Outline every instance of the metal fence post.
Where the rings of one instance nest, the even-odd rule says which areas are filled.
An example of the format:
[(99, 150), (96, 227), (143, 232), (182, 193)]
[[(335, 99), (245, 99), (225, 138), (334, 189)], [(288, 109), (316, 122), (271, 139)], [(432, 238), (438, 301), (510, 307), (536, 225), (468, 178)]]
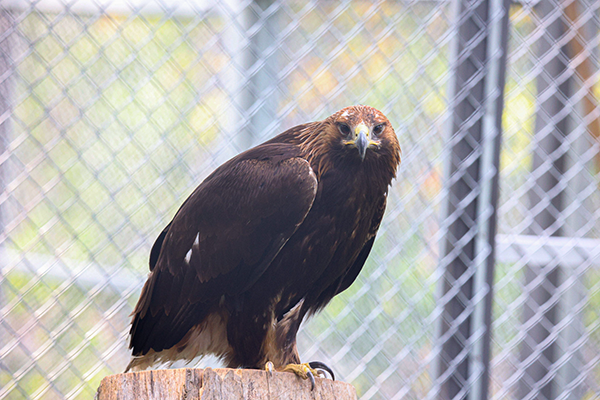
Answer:
[(442, 307), (437, 345), (439, 352), (436, 388), (439, 399), (486, 399), (488, 390), (492, 292), (498, 187), (499, 159), (507, 46), (509, 1), (474, 1), (457, 0), (455, 6), (457, 21), (457, 34), (454, 51), (454, 81), (451, 85), (449, 154), (447, 162), (447, 197), (445, 215), (441, 225), (442, 245), (440, 267), (444, 270), (439, 301)]
[[(13, 17), (10, 11), (0, 9), (0, 331), (5, 331), (0, 334), (0, 341), (4, 342), (8, 337), (4, 332), (9, 332), (8, 328), (5, 324), (2, 311), (1, 306), (5, 304), (7, 299), (3, 289), (5, 277), (2, 271), (4, 266), (7, 264), (5, 253), (6, 242), (8, 235), (6, 229), (6, 204), (8, 203), (7, 182), (8, 177), (7, 168), (9, 155), (7, 151), (7, 144), (12, 131), (11, 121), (12, 105), (12, 84), (13, 74), (12, 52), (14, 44), (13, 35), (15, 28)], [(6, 365), (0, 358), (0, 370), (6, 369)]]
[[(6, 10), (0, 10), (0, 254), (3, 254), (7, 235), (5, 224), (6, 220), (5, 211), (8, 200), (8, 194), (6, 190), (7, 184), (7, 167), (9, 154), (7, 152), (7, 143), (12, 130), (11, 122), (12, 106), (12, 86), (11, 81), (13, 78), (12, 45), (13, 47), (12, 39), (15, 25), (10, 11)], [(5, 261), (0, 259), (0, 282), (3, 278), (2, 273), (2, 267)], [(0, 289), (0, 300), (2, 300), (3, 293)]]
[[(532, 170), (535, 174), (535, 186), (528, 193), (532, 222), (528, 233), (534, 235), (546, 233), (552, 236), (560, 236), (560, 224), (557, 220), (563, 209), (563, 191), (560, 187), (560, 177), (564, 175), (565, 152), (559, 150), (567, 133), (567, 118), (569, 114), (566, 108), (569, 91), (569, 79), (564, 80), (567, 56), (563, 45), (553, 52), (558, 40), (566, 32), (562, 16), (562, 10), (550, 1), (541, 1), (535, 8), (537, 15), (546, 22), (543, 34), (538, 42), (537, 55), (542, 62), (537, 79), (538, 105), (536, 116), (533, 150)], [(556, 338), (550, 337), (551, 330), (557, 323), (557, 301), (551, 301), (559, 285), (559, 269), (556, 262), (551, 265), (536, 265), (528, 264), (525, 268), (525, 282), (526, 300), (523, 311), (523, 340), (520, 350), (520, 359), (524, 373), (519, 381), (518, 392), (520, 398), (538, 398), (551, 399), (555, 398), (552, 392), (553, 380), (549, 373), (555, 360)]]
[[(538, 101), (532, 150), (532, 179), (535, 183), (528, 193), (531, 221), (528, 233), (532, 235), (582, 237), (586, 234), (580, 199), (572, 193), (580, 193), (585, 186), (583, 174), (586, 168), (581, 156), (587, 128), (593, 134), (589, 126), (577, 127), (576, 119), (596, 121), (586, 108), (586, 97), (577, 101), (578, 91), (591, 92), (586, 86), (592, 83), (584, 81), (582, 87), (577, 87), (576, 73), (581, 80), (591, 79), (590, 72), (584, 73), (579, 69), (595, 59), (576, 49), (584, 45), (574, 41), (591, 42), (589, 30), (595, 25), (592, 19), (579, 28), (573, 27), (575, 16), (594, 12), (594, 7), (583, 1), (564, 2), (545, 0), (535, 6), (536, 15), (545, 22), (537, 45), (536, 54), (541, 65), (537, 78)], [(528, 263), (525, 267), (525, 296), (522, 339), (520, 350), (520, 367), (524, 372), (518, 382), (518, 398), (531, 399), (580, 398), (575, 378), (581, 367), (577, 346), (572, 346), (582, 329), (581, 312), (577, 310), (577, 304), (582, 302), (582, 287), (579, 276), (573, 276), (573, 285), (563, 285), (574, 270), (566, 268), (556, 260), (546, 264)], [(569, 27), (583, 37), (567, 40)], [(566, 212), (567, 207), (572, 209), (577, 202), (581, 205), (574, 211)], [(576, 57), (584, 57), (584, 61), (573, 62)], [(582, 102), (584, 110), (577, 110)], [(579, 111), (579, 119), (574, 117)], [(566, 325), (567, 318), (572, 321)]]
[(12, 130), (11, 124), (12, 102), (12, 87), (11, 80), (13, 79), (12, 72), (13, 65), (12, 58), (13, 34), (15, 25), (10, 11), (6, 10), (0, 10), (0, 231), (2, 235), (0, 238), (0, 246), (3, 246), (6, 238), (6, 234), (4, 230), (3, 204), (7, 201), (6, 184), (6, 175), (5, 171), (8, 157), (6, 145), (8, 138)]
[(255, 0), (241, 9), (233, 8), (231, 17), (232, 28), (225, 39), (228, 52), (232, 58), (232, 69), (224, 79), (235, 115), (230, 124), (231, 137), (235, 137), (236, 144), (239, 150), (244, 150), (256, 144), (265, 137), (265, 131), (274, 130), (276, 122), (277, 93), (277, 83), (276, 79), (278, 62), (278, 55), (276, 42), (278, 27), (278, 9), (269, 9), (273, 4), (274, 0)]
[[(600, 21), (596, 15), (598, 6), (594, 0), (575, 0), (569, 4), (565, 4), (564, 11), (568, 28), (566, 33), (570, 36), (576, 34), (569, 43), (569, 55), (571, 60), (578, 60), (570, 63), (571, 85), (573, 113), (570, 121), (569, 140), (570, 144), (565, 167), (567, 172), (566, 181), (568, 188), (565, 192), (564, 202), (567, 206), (566, 219), (563, 232), (566, 236), (579, 240), (590, 236), (589, 214), (585, 210), (595, 208), (589, 197), (583, 195), (590, 184), (590, 175), (587, 171), (597, 170), (600, 160), (597, 155), (589, 157), (590, 143), (600, 139), (600, 124), (598, 102), (593, 90), (598, 80), (599, 63), (598, 58), (598, 49), (595, 43), (595, 36), (599, 33)], [(585, 312), (582, 306), (587, 300), (586, 278), (581, 271), (590, 265), (590, 259), (576, 267), (561, 268), (561, 283), (565, 288), (561, 300), (558, 316), (564, 329), (560, 333), (557, 344), (559, 365), (555, 382), (556, 397), (566, 400), (579, 400), (585, 398), (585, 385), (579, 375), (586, 367), (584, 344), (589, 344), (590, 337), (586, 335)], [(584, 93), (583, 98), (575, 93)]]

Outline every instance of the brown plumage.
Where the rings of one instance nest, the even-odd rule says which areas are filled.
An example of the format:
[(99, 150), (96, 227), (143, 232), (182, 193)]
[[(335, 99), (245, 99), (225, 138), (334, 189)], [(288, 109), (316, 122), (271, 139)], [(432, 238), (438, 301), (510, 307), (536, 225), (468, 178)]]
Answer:
[(367, 106), (351, 106), (343, 109), (324, 120), (297, 126), (229, 160), (205, 179), (183, 204), (172, 221), (157, 238), (150, 255), (150, 274), (135, 308), (130, 332), (133, 357), (128, 369), (143, 369), (157, 363), (211, 354), (221, 357), (228, 367), (263, 368), (267, 361), (272, 361), (277, 369), (300, 360), (296, 346), (296, 334), (304, 317), (321, 309), (337, 294), (348, 288), (356, 278), (369, 254), (384, 212), (388, 190), (400, 161), (400, 148), (392, 125), (380, 111)]

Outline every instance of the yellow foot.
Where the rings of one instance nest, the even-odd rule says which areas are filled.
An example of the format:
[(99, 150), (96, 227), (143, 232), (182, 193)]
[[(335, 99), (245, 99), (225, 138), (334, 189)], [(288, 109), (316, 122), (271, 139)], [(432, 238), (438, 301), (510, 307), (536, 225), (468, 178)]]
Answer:
[(309, 379), (311, 382), (311, 390), (314, 390), (315, 386), (315, 376), (319, 376), (319, 371), (313, 368), (307, 362), (302, 364), (289, 364), (284, 367), (282, 371), (292, 372), (303, 379)]
[[(315, 376), (326, 378), (325, 371), (329, 373), (333, 381), (335, 379), (333, 371), (328, 366), (321, 362), (316, 361), (312, 362), (299, 364), (288, 364), (279, 371), (291, 372), (304, 379), (309, 379), (311, 382), (311, 390), (314, 390), (315, 384)], [(268, 360), (265, 364), (264, 369), (271, 375), (275, 369), (274, 363)]]

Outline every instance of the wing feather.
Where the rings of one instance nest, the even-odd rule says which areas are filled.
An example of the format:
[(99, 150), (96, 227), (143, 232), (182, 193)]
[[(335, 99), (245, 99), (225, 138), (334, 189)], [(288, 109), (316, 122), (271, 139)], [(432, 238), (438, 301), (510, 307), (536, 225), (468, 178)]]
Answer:
[(243, 153), (221, 166), (202, 183), (184, 203), (170, 224), (160, 235), (151, 252), (151, 272), (135, 309), (131, 331), (131, 346), (134, 355), (146, 354), (150, 349), (158, 351), (172, 346), (184, 337), (188, 330), (200, 322), (220, 300), (222, 296), (235, 296), (247, 290), (263, 273), (307, 215), (313, 203), (317, 188), (317, 180), (308, 162), (297, 155), (299, 151), (295, 145), (276, 143), (262, 145)]

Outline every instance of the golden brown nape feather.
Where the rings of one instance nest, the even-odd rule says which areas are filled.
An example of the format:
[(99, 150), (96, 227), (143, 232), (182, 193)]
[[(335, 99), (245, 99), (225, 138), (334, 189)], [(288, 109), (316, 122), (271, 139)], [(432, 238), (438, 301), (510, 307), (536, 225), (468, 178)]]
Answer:
[(313, 167), (317, 166), (315, 172), (318, 178), (338, 161), (333, 155), (337, 155), (338, 158), (359, 157), (358, 153), (355, 148), (351, 148), (354, 143), (352, 137), (355, 133), (351, 129), (362, 124), (370, 128), (367, 134), (368, 148), (375, 151), (366, 151), (363, 161), (380, 174), (382, 178), (395, 177), (397, 167), (400, 162), (401, 149), (396, 134), (388, 118), (380, 111), (372, 107), (363, 105), (357, 105), (344, 108), (319, 123), (307, 124), (305, 128), (298, 132), (300, 144), (305, 157)]

